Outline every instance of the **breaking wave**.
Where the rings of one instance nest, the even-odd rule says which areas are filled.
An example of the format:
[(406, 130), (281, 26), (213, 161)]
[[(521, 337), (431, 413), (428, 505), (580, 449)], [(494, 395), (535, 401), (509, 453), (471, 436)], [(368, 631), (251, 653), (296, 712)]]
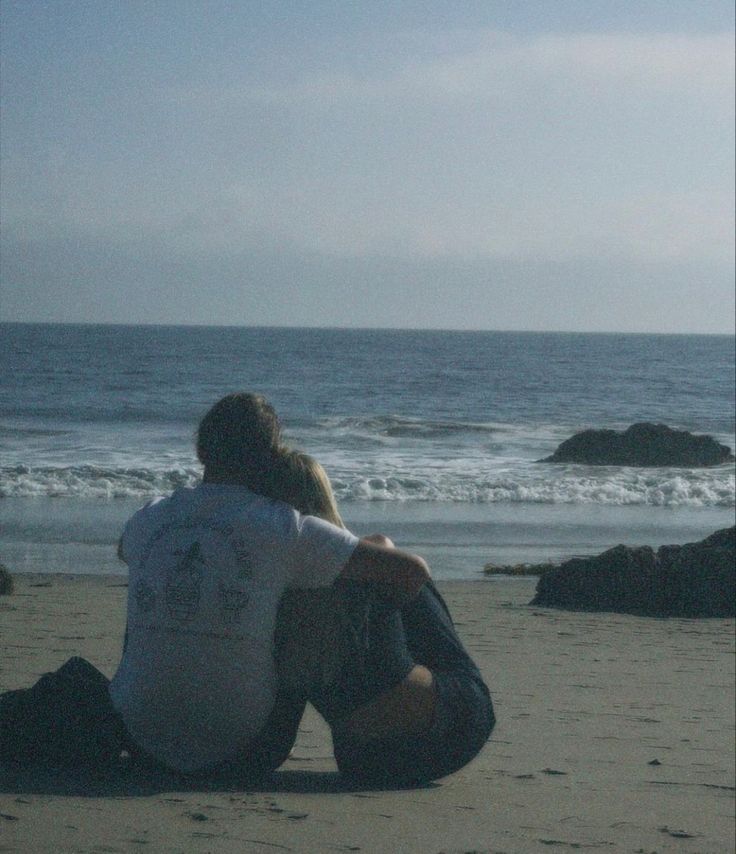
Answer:
[(151, 496), (169, 492), (181, 486), (191, 486), (197, 483), (201, 475), (200, 470), (179, 468), (162, 471), (140, 468), (110, 468), (91, 465), (60, 467), (33, 467), (20, 465), (12, 467), (0, 468), (0, 497), (32, 497), (37, 496), (75, 498), (119, 498)]
[[(655, 470), (571, 467), (560, 470), (546, 466), (527, 465), (510, 472), (477, 474), (443, 467), (421, 476), (397, 471), (388, 476), (378, 476), (367, 470), (353, 471), (333, 466), (333, 484), (338, 500), (356, 502), (393, 501), (421, 501), (477, 503), (583, 504), (691, 507), (730, 507), (735, 505), (736, 483), (731, 465), (701, 470), (675, 469)], [(165, 469), (109, 467), (89, 465), (59, 467), (18, 465), (0, 469), (0, 497), (119, 498), (144, 497), (168, 493), (179, 487), (196, 485), (201, 475), (199, 468), (183, 466)]]

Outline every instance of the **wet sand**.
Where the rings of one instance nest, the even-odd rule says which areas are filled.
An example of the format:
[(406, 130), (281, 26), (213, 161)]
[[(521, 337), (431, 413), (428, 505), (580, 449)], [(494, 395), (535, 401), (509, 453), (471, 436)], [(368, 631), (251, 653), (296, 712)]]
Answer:
[[(494, 854), (585, 850), (609, 852), (731, 854), (734, 844), (734, 620), (660, 620), (610, 614), (585, 614), (529, 607), (535, 579), (440, 582), (460, 631), (490, 685), (499, 721), (488, 745), (466, 769), (425, 788), (395, 791), (360, 790), (336, 773), (328, 730), (313, 710), (307, 711), (293, 755), (266, 785), (253, 789), (221, 782), (203, 786), (136, 770), (114, 780), (53, 772), (0, 770), (0, 852), (329, 852), (490, 852)], [(16, 594), (0, 599), (0, 690), (27, 686), (74, 654), (85, 657), (111, 676), (121, 651), (126, 593), (123, 577), (16, 575)]]

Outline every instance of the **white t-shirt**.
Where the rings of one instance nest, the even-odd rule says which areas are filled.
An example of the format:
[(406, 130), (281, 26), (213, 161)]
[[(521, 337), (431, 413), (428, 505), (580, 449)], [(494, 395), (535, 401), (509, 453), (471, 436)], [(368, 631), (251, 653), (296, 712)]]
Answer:
[(205, 484), (177, 490), (168, 498), (155, 499), (129, 519), (122, 536), (122, 555), (129, 567), (127, 646), (109, 692), (135, 743), (171, 768), (186, 772), (202, 770), (235, 756), (262, 728), (272, 709), (277, 685), (273, 645), (277, 607), (284, 589), (330, 586), (349, 559), (359, 539), (351, 533), (312, 516), (303, 516), (286, 504), (261, 497), (238, 485)]

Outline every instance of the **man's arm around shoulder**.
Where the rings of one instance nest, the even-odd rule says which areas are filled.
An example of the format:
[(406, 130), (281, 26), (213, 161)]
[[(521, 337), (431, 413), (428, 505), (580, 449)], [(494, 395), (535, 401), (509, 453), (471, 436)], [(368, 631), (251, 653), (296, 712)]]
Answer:
[(378, 538), (364, 538), (360, 540), (338, 579), (344, 581), (375, 585), (380, 587), (393, 598), (400, 599), (409, 598), (416, 594), (430, 577), (429, 569), (424, 559), (417, 555), (374, 541)]

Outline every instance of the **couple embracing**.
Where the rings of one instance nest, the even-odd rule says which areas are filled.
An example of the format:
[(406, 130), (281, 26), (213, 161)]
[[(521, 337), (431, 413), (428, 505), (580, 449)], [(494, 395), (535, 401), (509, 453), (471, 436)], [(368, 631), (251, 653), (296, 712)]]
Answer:
[(197, 435), (197, 454), (205, 469), (202, 483), (148, 503), (125, 524), (118, 552), (129, 568), (127, 627), (122, 659), (108, 691), (128, 751), (145, 763), (194, 776), (228, 770), (249, 775), (274, 771), (290, 753), (306, 703), (310, 702), (330, 725), (337, 768), (365, 782), (407, 786), (442, 777), (464, 766), (479, 752), (495, 725), (489, 690), (457, 635), (450, 616), (422, 558), (398, 549), (384, 536), (357, 537), (343, 526), (326, 473), (312, 458), (284, 447), (275, 410), (258, 394), (237, 393), (223, 398), (202, 418)]

